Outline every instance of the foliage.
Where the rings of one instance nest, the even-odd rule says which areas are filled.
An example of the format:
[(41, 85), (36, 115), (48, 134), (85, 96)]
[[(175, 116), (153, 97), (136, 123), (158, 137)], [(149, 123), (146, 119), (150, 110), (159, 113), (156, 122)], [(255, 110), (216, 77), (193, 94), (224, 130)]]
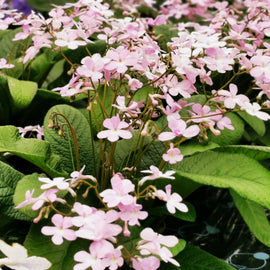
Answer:
[[(266, 246), (270, 248), (270, 228), (265, 210), (270, 210), (270, 175), (268, 163), (270, 156), (269, 127), (270, 90), (269, 15), (269, 3), (265, 1), (222, 2), (210, 0), (196, 1), (94, 1), (28, 1), (31, 6), (44, 13), (33, 12), (25, 18), (2, 1), (0, 13), (0, 70), (0, 193), (1, 217), (7, 218), (7, 222), (0, 226), (1, 231), (10, 223), (26, 222), (28, 226), (20, 245), (16, 244), (11, 247), (1, 240), (0, 249), (7, 258), (0, 259), (0, 264), (19, 268), (26, 264), (32, 270), (38, 260), (39, 269), (134, 269), (164, 269), (201, 270), (234, 269), (231, 265), (173, 235), (163, 235), (167, 229), (158, 226), (160, 220), (170, 216), (176, 221), (196, 222), (196, 208), (187, 200), (194, 191), (205, 185), (229, 190), (235, 205), (254, 236)], [(13, 256), (20, 249), (25, 256)], [(2, 240), (12, 242), (11, 238), (7, 236)], [(13, 239), (22, 239), (15, 233)]]

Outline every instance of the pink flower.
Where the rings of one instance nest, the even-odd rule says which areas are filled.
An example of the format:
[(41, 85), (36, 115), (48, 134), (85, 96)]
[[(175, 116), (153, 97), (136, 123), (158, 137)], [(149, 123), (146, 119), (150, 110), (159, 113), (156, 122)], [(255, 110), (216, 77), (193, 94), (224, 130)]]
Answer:
[(270, 115), (268, 113), (260, 111), (261, 110), (261, 106), (257, 103), (255, 102), (251, 104), (252, 103), (246, 102), (242, 105), (241, 110), (247, 111), (246, 112), (251, 115), (258, 117), (258, 118), (263, 120), (266, 121), (270, 119)]
[(122, 74), (126, 72), (128, 68), (128, 66), (134, 66), (137, 62), (137, 58), (133, 56), (132, 55), (130, 51), (122, 46), (121, 46), (114, 50), (112, 50), (112, 49), (107, 52), (106, 57), (107, 58), (111, 60), (105, 67), (106, 70), (112, 71), (116, 70), (117, 72)]
[(157, 257), (151, 256), (143, 258), (137, 257), (132, 259), (132, 267), (136, 270), (154, 270), (158, 269), (160, 265), (160, 261)]
[(262, 79), (264, 81), (266, 78), (269, 83), (270, 77), (270, 56), (262, 55), (255, 55), (257, 56), (253, 56), (250, 60), (251, 62), (254, 66), (250, 71), (250, 73), (253, 77)]
[(178, 162), (182, 161), (183, 157), (183, 156), (178, 148), (174, 148), (173, 143), (170, 143), (170, 149), (168, 149), (168, 151), (162, 156), (164, 161), (169, 162), (171, 164), (176, 164)]
[(237, 95), (237, 90), (238, 92), (237, 85), (230, 83), (229, 87), (230, 91), (224, 90), (219, 90), (217, 95), (224, 96), (224, 104), (226, 108), (232, 109), (237, 105), (241, 106), (245, 103), (243, 102), (248, 102), (249, 100), (247, 96), (241, 94)]
[(107, 267), (109, 266), (108, 261), (105, 257), (106, 255), (111, 253), (114, 249), (113, 245), (109, 242), (104, 240), (105, 241), (96, 241), (92, 242), (89, 248), (89, 253), (85, 251), (81, 251), (77, 252), (74, 256), (74, 260), (79, 263), (75, 265), (73, 269), (76, 270), (85, 270), (90, 268), (90, 266), (92, 270), (103, 270)]
[(41, 231), (44, 235), (51, 236), (52, 234), (52, 242), (56, 245), (61, 245), (63, 242), (63, 238), (69, 241), (73, 241), (77, 238), (75, 233), (72, 229), (68, 229), (73, 226), (72, 219), (71, 217), (63, 217), (63, 216), (59, 214), (55, 214), (52, 218), (52, 223), (56, 226), (44, 226)]
[(176, 172), (172, 170), (167, 171), (166, 173), (162, 173), (156, 166), (152, 165), (150, 167), (150, 170), (144, 170), (140, 172), (145, 173), (150, 173), (150, 175), (144, 177), (139, 181), (139, 185), (143, 185), (144, 182), (150, 180), (154, 180), (159, 178), (174, 179), (176, 178), (173, 176), (172, 175)]
[(132, 133), (130, 131), (126, 130), (129, 126), (129, 124), (123, 121), (121, 121), (119, 115), (117, 115), (110, 118), (104, 119), (103, 126), (107, 128), (109, 130), (104, 130), (99, 132), (97, 135), (98, 138), (101, 139), (107, 138), (109, 141), (114, 142), (118, 140), (119, 140), (120, 137), (125, 139), (129, 139), (132, 137)]
[(94, 176), (90, 175), (84, 175), (83, 172), (86, 166), (84, 165), (81, 169), (80, 171), (75, 171), (70, 174), (71, 178), (72, 178), (71, 180), (71, 184), (75, 183), (76, 181), (82, 179), (80, 180), (89, 179), (93, 181), (93, 182), (97, 182), (97, 180)]
[[(116, 211), (112, 210), (105, 212), (101, 210), (96, 210), (98, 211), (94, 211), (89, 215), (88, 215), (84, 225), (77, 231), (76, 232), (77, 237), (95, 241), (99, 241), (105, 239), (115, 240), (115, 236), (116, 236), (121, 233), (122, 229), (118, 224), (112, 224), (112, 222), (116, 221), (119, 217), (118, 213)], [(79, 222), (78, 220), (75, 222)]]
[(145, 211), (141, 211), (142, 207), (143, 206), (139, 204), (138, 205), (134, 199), (132, 204), (125, 205), (121, 203), (118, 206), (118, 207), (120, 211), (119, 216), (123, 221), (127, 221), (130, 226), (139, 225), (140, 225), (139, 219), (142, 220), (146, 219), (146, 218), (148, 215), (149, 214)]
[(175, 214), (176, 210), (177, 209), (182, 212), (188, 212), (188, 210), (187, 206), (183, 203), (181, 203), (182, 199), (182, 197), (177, 193), (175, 193), (171, 194), (171, 186), (170, 184), (165, 187), (166, 193), (162, 190), (158, 190), (153, 194), (156, 196), (161, 200), (166, 201), (166, 206), (169, 212), (173, 214)]
[(77, 68), (77, 74), (78, 74), (83, 77), (89, 77), (92, 79), (93, 83), (97, 83), (99, 79), (100, 79), (103, 77), (103, 73), (102, 73), (104, 65), (104, 62), (100, 54), (96, 53), (91, 57), (88, 56), (82, 59), (81, 62), (83, 65)]
[(158, 139), (161, 141), (166, 141), (174, 139), (176, 137), (185, 136), (183, 137), (189, 138), (197, 136), (200, 130), (198, 126), (196, 125), (192, 125), (188, 127), (187, 126), (185, 121), (181, 119), (178, 119), (167, 117), (168, 121), (168, 126), (171, 130), (171, 132), (163, 132), (159, 134)]
[(160, 256), (161, 259), (166, 262), (169, 262), (179, 267), (180, 266), (178, 262), (174, 259), (173, 260), (173, 255), (169, 249), (166, 247), (174, 247), (178, 242), (178, 241), (177, 237), (171, 235), (167, 236), (164, 236), (155, 232), (154, 232), (152, 228), (146, 228), (141, 231), (140, 236), (142, 240), (138, 242), (138, 250), (139, 248), (141, 254), (144, 255), (149, 255), (151, 254)]
[(108, 207), (114, 207), (121, 203), (125, 205), (129, 205), (129, 204), (133, 203), (133, 198), (134, 197), (127, 193), (133, 192), (135, 188), (135, 186), (131, 181), (127, 179), (123, 179), (123, 180), (118, 176), (120, 175), (115, 174), (111, 179), (111, 181), (112, 189), (107, 189), (101, 192), (99, 196), (103, 197), (103, 201), (107, 203)]
[(14, 67), (14, 65), (12, 64), (8, 64), (6, 59), (4, 58), (0, 58), (0, 69), (10, 69)]

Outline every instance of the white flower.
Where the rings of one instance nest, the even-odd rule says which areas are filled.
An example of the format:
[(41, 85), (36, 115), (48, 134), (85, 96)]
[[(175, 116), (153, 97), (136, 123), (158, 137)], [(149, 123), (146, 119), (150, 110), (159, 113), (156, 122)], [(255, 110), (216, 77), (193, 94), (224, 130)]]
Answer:
[(254, 102), (254, 103), (245, 102), (240, 109), (245, 111), (249, 114), (265, 121), (269, 120), (270, 119), (270, 115), (268, 113), (260, 111), (261, 107), (258, 103)]
[(12, 244), (11, 246), (6, 243), (2, 240), (0, 240), (0, 249), (3, 254), (7, 256), (6, 258), (1, 258), (0, 261), (0, 266), (4, 265), (14, 270), (45, 270), (50, 268), (51, 264), (46, 258), (34, 256), (28, 257), (27, 251), (25, 247), (17, 243)]

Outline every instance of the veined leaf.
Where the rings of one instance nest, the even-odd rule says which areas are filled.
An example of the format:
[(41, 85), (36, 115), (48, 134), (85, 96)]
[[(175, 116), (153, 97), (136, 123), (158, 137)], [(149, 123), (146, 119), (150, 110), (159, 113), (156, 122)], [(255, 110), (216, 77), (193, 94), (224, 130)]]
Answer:
[(235, 153), (244, 154), (249, 157), (257, 160), (261, 160), (270, 158), (270, 147), (266, 146), (252, 145), (230, 145), (226, 146), (215, 149), (215, 151), (220, 152)]
[(238, 113), (242, 119), (244, 119), (246, 123), (252, 127), (253, 129), (259, 136), (263, 136), (265, 134), (266, 128), (265, 130), (265, 125), (264, 121), (260, 119), (255, 116), (250, 115), (247, 113), (243, 111), (238, 112)]
[(169, 167), (176, 170), (176, 175), (180, 179), (184, 177), (198, 183), (223, 188), (230, 188), (244, 198), (256, 202), (269, 209), (270, 209), (270, 172), (257, 161), (242, 154), (219, 153), (210, 151), (208, 151), (185, 158), (182, 162), (174, 166)]
[(232, 266), (216, 257), (203, 250), (188, 244), (187, 244), (184, 250), (177, 255), (174, 259), (175, 259), (179, 262), (181, 267), (179, 268), (173, 265), (169, 264), (164, 264), (159, 268), (162, 270), (174, 270), (178, 269), (185, 270), (236, 270)]
[(37, 90), (37, 83), (30, 81), (17, 80), (17, 79), (11, 77), (7, 77), (9, 89), (12, 99), (13, 103), (13, 107), (14, 105), (16, 109), (21, 109), (25, 108), (30, 105), (36, 94)]
[(51, 153), (49, 143), (40, 140), (34, 139), (26, 139), (21, 137), (18, 130), (15, 126), (0, 126), (0, 152), (9, 152), (22, 158), (30, 162), (40, 168), (49, 175), (54, 177), (58, 176), (62, 176), (66, 174), (65, 172), (60, 170), (59, 163), (60, 165), (60, 160), (58, 156)]
[(0, 161), (0, 203), (1, 213), (12, 218), (23, 220), (29, 220), (29, 218), (14, 208), (13, 197), (15, 190), (16, 185), (20, 179), (24, 176), (23, 174), (17, 171), (7, 164)]
[(233, 198), (235, 204), (241, 215), (246, 223), (257, 239), (267, 246), (270, 247), (270, 225), (265, 212), (264, 208), (258, 204), (249, 200), (245, 199), (240, 196), (235, 192), (232, 189), (230, 192)]
[[(45, 118), (44, 123), (44, 132), (45, 138), (50, 144), (53, 153), (54, 153), (61, 157), (62, 167), (69, 173), (70, 173), (79, 169), (78, 167), (86, 166), (84, 173), (89, 174), (94, 174), (95, 159), (94, 158), (94, 150), (91, 144), (91, 135), (89, 125), (86, 119), (80, 111), (70, 106), (66, 105), (56, 105), (49, 110)], [(58, 125), (62, 130), (60, 131), (65, 133), (65, 136), (60, 136), (58, 132), (54, 129), (48, 127), (50, 121), (50, 117), (57, 114), (56, 120)], [(66, 119), (72, 127), (74, 134), (71, 130), (68, 125)], [(77, 154), (79, 157), (78, 159)]]

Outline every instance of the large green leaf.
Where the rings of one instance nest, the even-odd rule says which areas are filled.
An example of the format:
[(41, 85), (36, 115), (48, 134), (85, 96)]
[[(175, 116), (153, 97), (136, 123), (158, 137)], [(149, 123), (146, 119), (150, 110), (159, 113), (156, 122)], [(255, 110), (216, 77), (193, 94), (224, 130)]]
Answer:
[(257, 239), (267, 246), (270, 247), (270, 225), (265, 212), (264, 208), (258, 204), (251, 201), (243, 198), (237, 194), (237, 193), (232, 190), (231, 189), (231, 194), (233, 198), (235, 204), (241, 215), (245, 221), (249, 228), (253, 233)]
[(178, 269), (185, 270), (236, 270), (232, 266), (220, 259), (210, 254), (203, 250), (188, 244), (187, 244), (185, 249), (181, 252), (175, 258), (180, 264), (180, 268), (170, 264), (164, 264), (159, 268), (162, 270), (174, 270)]
[(176, 170), (176, 176), (180, 179), (183, 177), (204, 185), (210, 185), (222, 188), (231, 188), (241, 196), (244, 198), (249, 199), (260, 204), (270, 210), (270, 172), (266, 169), (258, 162), (242, 154), (219, 153), (210, 151), (209, 151), (185, 158), (182, 162), (174, 166), (170, 167)]
[(25, 108), (31, 103), (35, 96), (37, 91), (37, 83), (29, 81), (25, 81), (14, 79), (16, 78), (9, 77), (7, 78), (8, 82), (9, 90), (12, 98), (13, 104), (16, 108), (16, 109), (20, 109)]
[[(86, 165), (85, 173), (90, 174), (94, 174), (95, 169), (94, 168), (95, 164), (94, 159), (93, 149), (91, 143), (91, 134), (89, 125), (86, 119), (80, 111), (70, 106), (66, 105), (56, 105), (49, 110), (45, 118), (44, 123), (44, 129), (45, 139), (49, 142), (51, 146), (52, 152), (60, 156), (63, 168), (69, 173), (77, 170), (84, 165)], [(59, 126), (64, 124), (63, 129), (66, 135), (64, 137), (59, 135), (58, 131), (53, 128), (49, 128), (48, 126), (50, 122), (50, 117), (58, 113), (57, 120)], [(66, 117), (74, 130), (76, 139), (72, 135), (71, 129), (70, 129), (67, 124)], [(79, 164), (77, 164), (76, 149), (74, 143), (78, 145)]]
[(0, 129), (0, 152), (9, 152), (22, 158), (30, 162), (40, 168), (49, 175), (54, 177), (58, 176), (62, 176), (65, 172), (60, 170), (60, 161), (59, 156), (51, 153), (49, 144), (47, 142), (35, 139), (26, 139), (21, 137), (18, 130), (15, 126), (2, 126)]
[(20, 179), (24, 176), (23, 174), (17, 171), (7, 164), (0, 161), (0, 202), (1, 214), (4, 214), (12, 218), (24, 220), (29, 220), (28, 217), (23, 214), (14, 208), (15, 207), (13, 201), (13, 193), (14, 195), (16, 185)]
[(230, 145), (218, 148), (217, 148), (214, 150), (219, 152), (236, 153), (244, 154), (247, 156), (257, 160), (269, 159), (270, 157), (270, 147), (266, 146), (252, 145)]
[(256, 133), (260, 136), (262, 136), (265, 134), (266, 128), (265, 130), (265, 125), (264, 121), (255, 116), (250, 115), (247, 113), (243, 111), (238, 112), (238, 114), (245, 120), (247, 124), (251, 126)]

